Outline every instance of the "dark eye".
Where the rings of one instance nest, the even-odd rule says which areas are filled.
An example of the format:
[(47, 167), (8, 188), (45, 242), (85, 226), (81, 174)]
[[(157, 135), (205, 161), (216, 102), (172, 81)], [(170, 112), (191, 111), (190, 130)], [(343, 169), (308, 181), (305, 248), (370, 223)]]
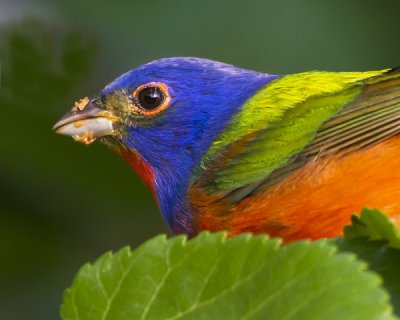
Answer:
[(162, 111), (168, 106), (169, 100), (168, 90), (166, 85), (162, 83), (149, 83), (138, 87), (133, 94), (134, 103), (138, 112), (145, 115), (152, 115)]
[(161, 106), (165, 99), (165, 95), (161, 88), (157, 87), (145, 87), (139, 91), (137, 96), (140, 107), (141, 107), (147, 110), (153, 110)]

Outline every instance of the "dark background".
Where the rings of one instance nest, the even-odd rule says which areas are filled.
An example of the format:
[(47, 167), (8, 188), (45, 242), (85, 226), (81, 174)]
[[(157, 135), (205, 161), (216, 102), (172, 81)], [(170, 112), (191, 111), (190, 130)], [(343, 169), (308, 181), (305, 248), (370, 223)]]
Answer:
[(343, 71), (357, 71), (377, 69), (400, 65), (400, 0), (337, 0), (333, 1), (267, 0), (220, 1), (210, 0), (136, 1), (132, 0), (58, 1), (0, 0), (0, 59), (1, 64), (0, 105), (0, 319), (57, 319), (63, 291), (69, 285), (81, 265), (94, 259), (107, 250), (115, 250), (127, 244), (135, 246), (155, 235), (166, 231), (150, 193), (123, 161), (101, 144), (96, 143), (88, 147), (75, 143), (71, 139), (53, 134), (51, 126), (79, 98), (92, 95), (117, 76), (133, 67), (157, 58), (172, 56), (200, 56), (270, 73), (291, 73), (315, 69)]

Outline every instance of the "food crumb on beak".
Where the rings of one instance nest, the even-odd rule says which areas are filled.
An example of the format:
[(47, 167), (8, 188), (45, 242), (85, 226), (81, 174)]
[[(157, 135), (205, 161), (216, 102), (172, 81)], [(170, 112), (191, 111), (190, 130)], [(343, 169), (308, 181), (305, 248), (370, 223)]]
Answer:
[(85, 97), (81, 99), (80, 100), (75, 102), (73, 107), (72, 107), (71, 111), (80, 111), (84, 110), (87, 105), (89, 104), (90, 100), (88, 97)]
[(80, 135), (73, 135), (72, 137), (75, 141), (88, 145), (94, 142), (96, 139), (93, 134), (93, 132), (84, 132)]
[(84, 120), (80, 120), (75, 122), (74, 123), (75, 128), (79, 128), (83, 126), (85, 123), (85, 121)]

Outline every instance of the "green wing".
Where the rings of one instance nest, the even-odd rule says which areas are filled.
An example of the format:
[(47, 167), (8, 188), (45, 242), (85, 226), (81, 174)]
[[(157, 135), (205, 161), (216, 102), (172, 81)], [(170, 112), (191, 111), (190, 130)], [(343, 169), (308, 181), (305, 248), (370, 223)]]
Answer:
[(400, 132), (400, 71), (396, 69), (372, 72), (349, 73), (312, 72), (286, 76), (270, 83), (244, 104), (242, 111), (233, 118), (231, 124), (223, 132), (203, 159), (195, 184), (212, 192), (218, 191), (222, 194), (229, 194), (233, 201), (239, 200), (250, 193), (258, 192), (276, 183), (317, 155), (324, 155), (337, 152), (351, 152), (386, 139)]
[(344, 107), (342, 111), (325, 123), (318, 131), (315, 139), (307, 147), (304, 151), (304, 155), (312, 156), (321, 152), (321, 148), (323, 148), (323, 153), (350, 152), (366, 147), (393, 136), (399, 134), (400, 126), (400, 69), (394, 69), (381, 76), (371, 78), (365, 81), (363, 89), (355, 101)]

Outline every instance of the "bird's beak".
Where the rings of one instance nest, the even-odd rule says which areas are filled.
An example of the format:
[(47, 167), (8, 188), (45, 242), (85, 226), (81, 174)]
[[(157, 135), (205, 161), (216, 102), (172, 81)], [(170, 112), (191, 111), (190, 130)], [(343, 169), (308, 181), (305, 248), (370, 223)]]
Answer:
[(59, 134), (71, 136), (76, 141), (86, 144), (90, 144), (98, 138), (109, 135), (113, 135), (115, 131), (114, 130), (113, 125), (117, 118), (110, 112), (99, 108), (96, 100), (91, 100), (87, 97), (77, 101), (71, 111), (66, 114), (52, 127)]

